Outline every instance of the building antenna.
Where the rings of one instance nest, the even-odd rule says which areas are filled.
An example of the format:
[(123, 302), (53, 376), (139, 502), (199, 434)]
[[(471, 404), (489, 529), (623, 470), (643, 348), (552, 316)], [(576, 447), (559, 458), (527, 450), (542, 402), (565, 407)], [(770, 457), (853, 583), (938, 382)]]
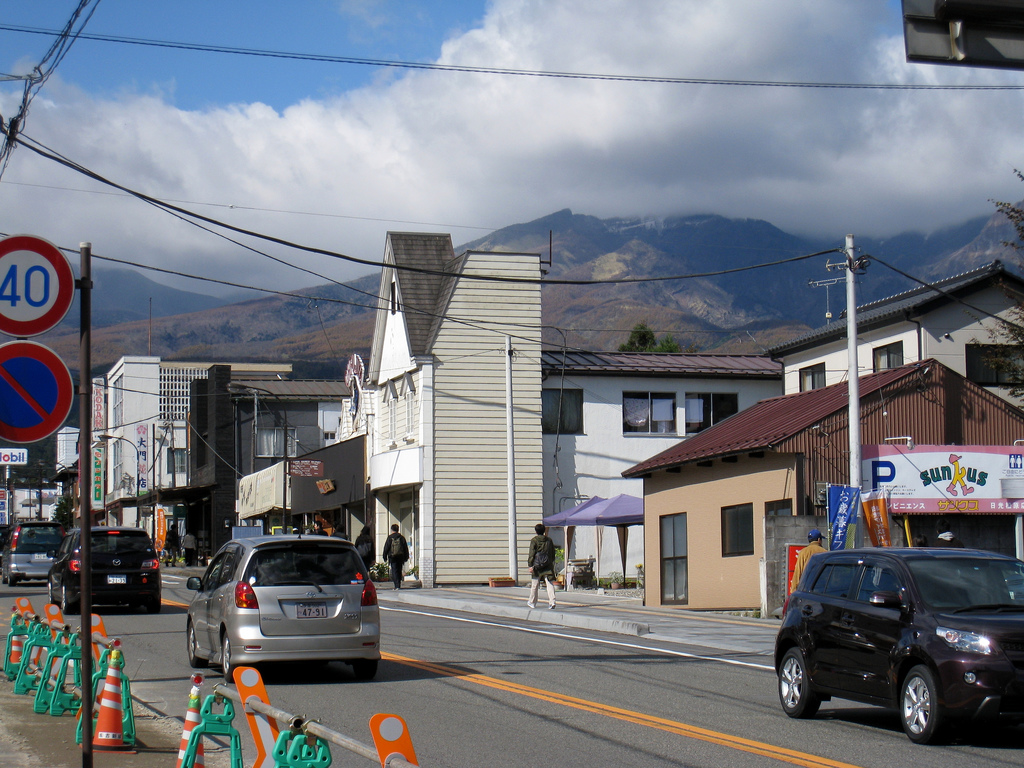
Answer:
[(833, 278), (815, 281), (816, 280), (809, 280), (807, 285), (814, 287), (826, 287), (826, 308), (825, 317), (826, 321), (831, 321), (833, 316), (830, 307), (830, 299), (829, 288), (834, 285), (845, 282), (846, 277)]

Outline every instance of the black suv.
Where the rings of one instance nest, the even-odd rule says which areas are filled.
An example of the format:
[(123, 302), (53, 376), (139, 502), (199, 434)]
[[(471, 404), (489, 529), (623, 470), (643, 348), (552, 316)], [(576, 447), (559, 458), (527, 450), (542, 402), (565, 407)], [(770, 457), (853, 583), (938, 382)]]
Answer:
[[(111, 527), (98, 526), (91, 529), (92, 600), (94, 604), (122, 604), (145, 607), (148, 612), (157, 614), (161, 609), (161, 585), (158, 556), (148, 533), (141, 528)], [(74, 614), (80, 611), (81, 583), (81, 529), (72, 529), (62, 541), (48, 575), (48, 591), (50, 601), (59, 604), (63, 613)]]
[(975, 549), (846, 549), (812, 556), (798, 587), (788, 599), (774, 651), (780, 701), (789, 717), (811, 718), (831, 696), (898, 709), (904, 731), (914, 743), (932, 743), (940, 738), (946, 720), (1024, 721), (1024, 561)]

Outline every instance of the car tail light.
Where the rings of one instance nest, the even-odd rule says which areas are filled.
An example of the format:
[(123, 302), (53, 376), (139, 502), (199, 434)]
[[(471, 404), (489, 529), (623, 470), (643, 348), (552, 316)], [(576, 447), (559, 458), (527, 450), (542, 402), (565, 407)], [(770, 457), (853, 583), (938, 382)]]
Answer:
[(258, 609), (259, 605), (256, 595), (251, 585), (247, 582), (236, 582), (234, 592), (236, 608)]
[(361, 606), (374, 606), (378, 605), (377, 595), (376, 590), (372, 581), (368, 580), (365, 584), (362, 592), (361, 601)]
[(790, 596), (787, 596), (784, 602), (784, 605), (782, 611), (782, 615), (785, 616), (788, 610), (788, 605), (790, 600)]
[(155, 559), (148, 560), (144, 560), (141, 567), (143, 571), (154, 571), (159, 569), (159, 561)]
[(20, 533), (20, 527), (12, 534), (10, 543), (12, 551), (16, 549)]
[(68, 564), (69, 570), (73, 573), (79, 573), (81, 570), (81, 560), (77, 559), (71, 559)]

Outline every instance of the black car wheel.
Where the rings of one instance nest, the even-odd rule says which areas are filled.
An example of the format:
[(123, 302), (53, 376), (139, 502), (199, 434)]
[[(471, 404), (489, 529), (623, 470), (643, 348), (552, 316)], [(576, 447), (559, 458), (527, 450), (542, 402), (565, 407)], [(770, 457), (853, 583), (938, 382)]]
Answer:
[(221, 666), (225, 681), (232, 682), (232, 672), (234, 668), (231, 657), (231, 646), (230, 639), (226, 631), (222, 637), (222, 643)]
[(69, 595), (69, 592), (66, 586), (62, 586), (60, 601), (60, 607), (63, 614), (68, 615), (76, 615), (79, 611), (79, 602), (71, 599)]
[(803, 655), (799, 648), (795, 647), (788, 650), (783, 658), (778, 671), (778, 688), (779, 698), (786, 715), (795, 718), (811, 718), (816, 714), (821, 703), (820, 697), (811, 690), (809, 677)]
[(153, 614), (160, 613), (162, 609), (162, 600), (158, 597), (154, 596), (146, 600), (143, 605), (147, 613)]
[(194, 627), (191, 621), (187, 624), (187, 653), (190, 666), (194, 669), (202, 669), (208, 666), (208, 660), (198, 655), (198, 643)]
[(938, 688), (931, 670), (922, 664), (911, 669), (904, 681), (900, 691), (900, 715), (903, 728), (910, 740), (918, 744), (937, 743), (943, 719), (938, 700)]
[(378, 660), (359, 659), (351, 662), (354, 675), (358, 680), (365, 681), (372, 680), (376, 675), (378, 668)]
[(54, 585), (52, 579), (48, 579), (48, 599), (50, 603), (54, 604), (58, 604), (58, 599), (54, 590)]

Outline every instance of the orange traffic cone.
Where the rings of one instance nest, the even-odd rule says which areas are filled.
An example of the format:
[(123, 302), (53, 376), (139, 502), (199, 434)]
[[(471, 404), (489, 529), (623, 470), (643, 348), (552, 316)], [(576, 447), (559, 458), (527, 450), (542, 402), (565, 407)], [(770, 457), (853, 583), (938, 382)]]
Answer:
[(22, 657), (24, 644), (24, 638), (28, 635), (14, 634), (12, 638), (10, 657), (9, 661), (10, 665), (20, 665)]
[[(188, 707), (178, 754), (176, 768), (182, 768), (192, 730), (201, 722), (199, 692), (204, 677), (199, 674), (194, 674), (191, 679), (193, 686), (190, 693)], [(201, 738), (196, 747), (195, 759), (192, 764), (194, 768), (205, 768), (204, 750)]]
[(98, 715), (92, 744), (95, 751), (135, 752), (132, 748), (124, 743), (123, 707), (121, 677), (121, 652), (115, 649), (111, 651), (107, 673), (98, 702)]

